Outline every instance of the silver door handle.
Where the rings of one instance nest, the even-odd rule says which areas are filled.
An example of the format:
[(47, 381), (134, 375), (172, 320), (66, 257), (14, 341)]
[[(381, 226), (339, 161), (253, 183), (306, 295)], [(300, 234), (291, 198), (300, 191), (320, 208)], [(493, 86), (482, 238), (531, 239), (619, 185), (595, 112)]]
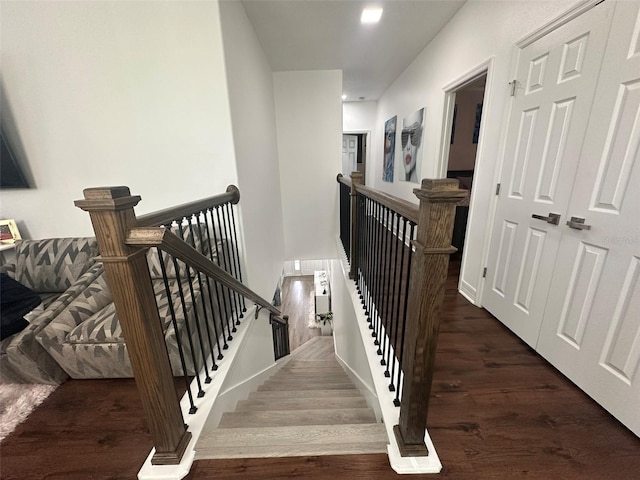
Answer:
[(591, 229), (591, 225), (585, 224), (585, 220), (584, 218), (576, 217), (571, 217), (571, 219), (565, 223), (570, 227), (570, 228), (580, 230), (589, 230)]
[(548, 223), (554, 225), (559, 225), (561, 214), (549, 213), (548, 216), (544, 216), (535, 214), (532, 214), (532, 218), (546, 221)]

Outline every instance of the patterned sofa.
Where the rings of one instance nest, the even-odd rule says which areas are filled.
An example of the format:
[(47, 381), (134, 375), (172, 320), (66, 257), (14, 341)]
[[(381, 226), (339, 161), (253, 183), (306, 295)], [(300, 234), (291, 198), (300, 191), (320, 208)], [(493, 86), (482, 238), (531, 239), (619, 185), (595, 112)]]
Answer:
[[(52, 356), (70, 377), (77, 379), (133, 377), (129, 356), (104, 270), (100, 265), (100, 271), (96, 278), (44, 328), (37, 335), (37, 340), (48, 353)], [(169, 257), (163, 253), (170, 294), (166, 289), (156, 249), (150, 249), (147, 255), (152, 282), (167, 347), (174, 375), (183, 375), (175, 329), (170, 312), (172, 304), (189, 375), (195, 374), (191, 347), (193, 343), (198, 368), (202, 367), (202, 357), (197, 329), (194, 324), (197, 318), (201, 330), (206, 354), (211, 353), (206, 335), (205, 318), (215, 318), (220, 333), (220, 322), (215, 294), (209, 302), (207, 285), (203, 278), (202, 286), (191, 270), (193, 295), (186, 281), (187, 269), (182, 263), (177, 269), (184, 289), (181, 297), (175, 268)], [(185, 319), (190, 319), (188, 331)]]
[(89, 285), (97, 278), (100, 270), (94, 259), (99, 253), (96, 241), (92, 238), (58, 238), (41, 240), (24, 240), (17, 242), (15, 250), (15, 261), (2, 266), (2, 271), (14, 279), (35, 292), (41, 297), (42, 303), (26, 317), (30, 324), (23, 330), (1, 341), (0, 349), (0, 362), (1, 382), (6, 383), (15, 382), (22, 383), (26, 382), (55, 384), (60, 383), (67, 378), (67, 374), (36, 340), (36, 336), (54, 320)]

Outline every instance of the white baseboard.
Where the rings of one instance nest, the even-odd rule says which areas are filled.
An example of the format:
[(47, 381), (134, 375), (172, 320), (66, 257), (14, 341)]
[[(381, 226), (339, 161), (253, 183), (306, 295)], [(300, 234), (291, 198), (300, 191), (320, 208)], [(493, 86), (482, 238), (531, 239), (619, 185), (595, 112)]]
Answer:
[(379, 402), (375, 390), (367, 383), (336, 353), (336, 358), (345, 370), (347, 374), (363, 395), (365, 397), (367, 404), (374, 412), (376, 419), (381, 420), (383, 417)]
[(477, 289), (472, 286), (468, 283), (461, 279), (459, 283), (459, 293), (461, 294), (468, 300), (475, 305), (479, 305), (477, 302)]

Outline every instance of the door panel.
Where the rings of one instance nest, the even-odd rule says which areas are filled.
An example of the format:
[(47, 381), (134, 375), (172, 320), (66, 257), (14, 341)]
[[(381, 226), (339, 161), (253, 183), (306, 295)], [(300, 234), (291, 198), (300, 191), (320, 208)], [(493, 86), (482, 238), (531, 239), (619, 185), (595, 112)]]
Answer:
[(357, 135), (349, 135), (343, 134), (342, 149), (342, 164), (343, 168), (342, 174), (348, 178), (351, 173), (357, 171), (357, 161), (358, 139)]
[(640, 2), (617, 2), (613, 31), (607, 46), (593, 108), (580, 158), (579, 168), (568, 210), (568, 215), (582, 218), (591, 229), (577, 230), (565, 225), (537, 349), (547, 359), (638, 435), (640, 435), (640, 120)]
[(504, 156), (501, 183), (504, 187), (498, 202), (492, 238), (501, 240), (492, 242), (487, 269), (488, 288), (483, 297), (483, 305), (532, 347), (537, 343), (563, 227), (532, 216), (547, 217), (549, 213), (560, 214), (562, 224), (566, 214), (594, 96), (612, 16), (613, 4), (605, 2), (520, 51), (517, 70), (518, 88), (512, 105)]

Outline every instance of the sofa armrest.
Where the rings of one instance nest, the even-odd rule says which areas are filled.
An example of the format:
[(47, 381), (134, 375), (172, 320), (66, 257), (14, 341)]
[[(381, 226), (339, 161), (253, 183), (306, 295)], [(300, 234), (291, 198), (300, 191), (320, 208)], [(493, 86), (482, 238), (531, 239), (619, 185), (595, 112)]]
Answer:
[(36, 338), (39, 343), (48, 351), (58, 351), (63, 343), (67, 340), (68, 335), (79, 325), (108, 305), (112, 303), (113, 301), (106, 279), (106, 275), (102, 267), (97, 275), (92, 278), (92, 281), (61, 310), (57, 312), (54, 319), (47, 324), (38, 334)]
[(42, 313), (33, 320), (27, 328), (16, 334), (6, 349), (7, 360), (15, 370), (19, 371), (24, 380), (36, 383), (59, 383), (66, 378), (66, 374), (47, 353), (36, 339), (40, 332), (89, 285), (99, 276), (103, 269), (102, 264), (96, 263)]
[(6, 263), (8, 264), (1, 265), (0, 268), (0, 273), (5, 273), (10, 277), (14, 279), (15, 279), (16, 268), (16, 264), (14, 263)]

